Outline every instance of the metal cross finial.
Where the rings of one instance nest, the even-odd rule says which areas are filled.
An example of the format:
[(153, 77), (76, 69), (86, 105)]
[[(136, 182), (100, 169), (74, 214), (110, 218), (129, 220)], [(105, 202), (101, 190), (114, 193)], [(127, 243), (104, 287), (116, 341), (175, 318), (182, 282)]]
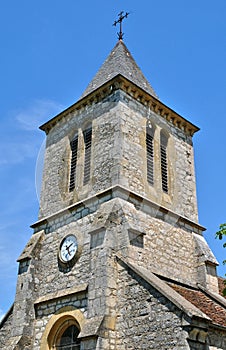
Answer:
[(129, 14), (127, 11), (125, 15), (123, 15), (124, 11), (122, 11), (118, 14), (119, 18), (119, 19), (113, 23), (113, 26), (116, 26), (119, 22), (120, 26), (120, 32), (116, 34), (118, 34), (118, 39), (121, 40), (123, 39), (124, 33), (122, 31), (122, 21), (126, 18), (127, 18)]

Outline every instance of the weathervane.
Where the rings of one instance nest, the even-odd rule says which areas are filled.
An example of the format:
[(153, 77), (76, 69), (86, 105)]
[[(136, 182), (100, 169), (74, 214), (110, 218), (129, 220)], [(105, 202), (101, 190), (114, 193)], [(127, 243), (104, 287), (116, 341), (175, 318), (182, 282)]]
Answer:
[(119, 18), (119, 19), (113, 23), (113, 26), (116, 26), (119, 22), (120, 26), (120, 32), (116, 34), (118, 34), (118, 39), (121, 40), (123, 39), (124, 33), (122, 31), (122, 21), (126, 18), (127, 18), (129, 14), (127, 11), (125, 15), (123, 15), (124, 11), (122, 11), (118, 14)]

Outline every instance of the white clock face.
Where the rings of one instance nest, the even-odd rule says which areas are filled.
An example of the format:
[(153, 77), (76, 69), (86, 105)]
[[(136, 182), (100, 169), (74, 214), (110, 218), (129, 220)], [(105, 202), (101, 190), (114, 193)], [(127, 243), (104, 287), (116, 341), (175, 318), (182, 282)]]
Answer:
[(60, 247), (60, 259), (64, 262), (68, 262), (71, 260), (72, 260), (76, 253), (78, 248), (78, 245), (76, 237), (73, 235), (67, 235), (63, 240)]

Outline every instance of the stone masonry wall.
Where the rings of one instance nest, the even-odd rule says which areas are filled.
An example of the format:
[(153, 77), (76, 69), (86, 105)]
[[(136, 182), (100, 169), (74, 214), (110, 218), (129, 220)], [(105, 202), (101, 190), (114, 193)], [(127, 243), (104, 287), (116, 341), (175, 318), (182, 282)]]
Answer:
[(209, 332), (209, 350), (222, 350), (226, 349), (226, 335), (224, 331), (211, 329)]
[[(100, 103), (94, 104), (82, 110), (71, 113), (58, 122), (50, 131), (47, 137), (45, 163), (40, 208), (40, 218), (48, 216), (64, 208), (73, 203), (100, 192), (116, 184), (120, 184), (130, 190), (148, 198), (156, 203), (192, 220), (197, 222), (197, 210), (193, 153), (191, 137), (185, 134), (178, 128), (127, 95), (119, 90)], [(78, 177), (75, 190), (69, 194), (68, 190), (70, 166), (70, 142), (77, 131), (81, 135), (83, 130), (92, 124), (93, 130), (91, 160), (91, 181), (83, 187), (84, 145), (80, 143), (80, 149), (78, 155)], [(147, 121), (151, 122), (155, 128), (154, 142), (155, 164), (155, 181), (154, 186), (150, 186), (147, 181), (146, 156), (146, 125)], [(169, 194), (163, 193), (161, 186), (160, 151), (160, 134), (162, 130), (169, 135), (168, 148), (168, 164)]]
[[(106, 316), (110, 319), (119, 316), (117, 330), (108, 330), (108, 336), (98, 339), (99, 349), (108, 349), (109, 340), (113, 349), (133, 349), (134, 343), (140, 341), (144, 350), (148, 341), (152, 345), (155, 341), (159, 342), (159, 349), (167, 349), (166, 344), (177, 344), (174, 350), (187, 348), (185, 341), (186, 335), (181, 328), (179, 312), (155, 291), (138, 281), (126, 271), (117, 268), (114, 256), (119, 254), (155, 273), (187, 284), (194, 285), (198, 282), (196, 251), (194, 245), (192, 232), (185, 228), (179, 228), (177, 221), (173, 222), (167, 222), (167, 216), (162, 220), (149, 214), (123, 199), (106, 197), (107, 202), (99, 201), (95, 206), (91, 201), (86, 209), (78, 207), (76, 211), (65, 211), (64, 215), (60, 215), (53, 217), (46, 222), (44, 238), (39, 243), (35, 256), (38, 260), (32, 260), (27, 271), (19, 276), (16, 300), (30, 300), (26, 305), (26, 315), (32, 315), (24, 333), (33, 335), (33, 328), (35, 324), (35, 350), (39, 349), (41, 336), (50, 318), (60, 307), (73, 306), (81, 310), (85, 317), (89, 319)], [(58, 260), (58, 253), (61, 240), (68, 234), (76, 234), (79, 246), (78, 259), (71, 268), (63, 269)], [(88, 285), (88, 295), (78, 294), (68, 297), (67, 290), (83, 285)], [(129, 240), (137, 234), (141, 234), (143, 238), (143, 243), (135, 245)], [(18, 303), (15, 308), (14, 320), (19, 326), (21, 310)], [(145, 334), (154, 334), (153, 339), (149, 336), (141, 337), (141, 332), (146, 327)], [(65, 291), (65, 297), (58, 297), (58, 292)], [(160, 333), (160, 325), (164, 330), (164, 336)], [(128, 337), (128, 348), (125, 341)], [(33, 281), (32, 289), (29, 281)], [(20, 328), (16, 327), (17, 335)], [(150, 324), (150, 314), (153, 318)], [(36, 301), (41, 297), (43, 301)], [(48, 300), (51, 293), (52, 299)], [(149, 314), (145, 313), (149, 309)]]
[(132, 273), (128, 273), (123, 267), (119, 267), (118, 284), (118, 301), (117, 306), (118, 314), (116, 330), (117, 334), (117, 350), (150, 349), (157, 350), (185, 350), (190, 348), (186, 340), (188, 336), (187, 332), (182, 328), (181, 323), (182, 313), (163, 296), (147, 284), (141, 280), (137, 280), (137, 276)]
[[(138, 102), (130, 98), (122, 92), (122, 101), (126, 103), (120, 107), (120, 122), (122, 135), (121, 139), (122, 145), (122, 161), (120, 169), (120, 183), (127, 187), (133, 191), (141, 194), (157, 203), (170, 209), (180, 215), (188, 218), (193, 221), (197, 222), (198, 218), (197, 209), (194, 164), (194, 159), (192, 143), (192, 138), (157, 114), (149, 110)], [(150, 186), (146, 179), (146, 124), (151, 123), (153, 129), (155, 130), (154, 135), (154, 185)], [(163, 192), (161, 186), (160, 145), (160, 134), (163, 130), (168, 137), (168, 174), (169, 190), (168, 194)]]
[[(147, 268), (153, 272), (168, 278), (174, 277), (173, 278), (183, 283), (194, 285), (198, 282), (197, 264), (198, 258), (195, 254), (195, 243), (192, 233), (184, 229), (177, 227), (177, 222), (168, 223), (161, 220), (156, 217), (151, 217), (147, 214), (134, 208), (133, 204), (125, 203), (122, 203), (122, 208), (125, 218), (125, 227), (127, 227), (127, 236), (129, 248), (125, 253), (125, 256), (129, 257), (132, 261), (136, 261), (136, 264)], [(138, 247), (134, 246), (129, 243), (129, 233), (130, 228), (134, 230), (138, 233), (144, 234), (143, 241), (143, 247)]]
[(8, 317), (4, 324), (0, 329), (0, 349), (7, 349), (9, 344), (10, 334), (11, 336), (12, 322), (13, 314), (11, 313)]
[(87, 297), (84, 293), (80, 293), (73, 296), (66, 296), (63, 298), (57, 299), (52, 301), (44, 302), (36, 306), (36, 321), (34, 326), (35, 330), (34, 339), (33, 350), (40, 350), (40, 341), (42, 337), (45, 330), (47, 324), (51, 317), (62, 308), (67, 307), (73, 307), (79, 310), (86, 316), (87, 304)]
[[(94, 207), (90, 204), (90, 210), (87, 208), (75, 213), (67, 212), (62, 216), (49, 221), (42, 247), (42, 272), (36, 277), (41, 293), (45, 295), (53, 291), (70, 287), (77, 284), (86, 283), (90, 280), (90, 269), (93, 266), (96, 249), (91, 249), (91, 240), (93, 236), (92, 232), (95, 232), (102, 228), (106, 231), (106, 237), (110, 237), (113, 241), (111, 243), (115, 250), (124, 254), (139, 264), (149, 268), (152, 271), (169, 278), (173, 277), (178, 280), (187, 284), (195, 285), (198, 281), (197, 263), (198, 259), (195, 252), (195, 244), (192, 232), (178, 227), (176, 220), (170, 223), (158, 218), (157, 213), (155, 217), (135, 208), (134, 205), (123, 200), (118, 199), (114, 199), (100, 205), (93, 213)], [(58, 262), (58, 253), (60, 242), (66, 234), (75, 234), (77, 238), (79, 246), (82, 247), (80, 257), (73, 268), (67, 271), (61, 271)], [(144, 247), (138, 247), (131, 245), (129, 241), (129, 229), (144, 233)], [(109, 226), (113, 216), (119, 223), (116, 229)], [(100, 248), (103, 248), (106, 243), (104, 236), (101, 242), (101, 236), (98, 236), (100, 241)], [(83, 210), (85, 216), (82, 217)], [(49, 266), (48, 270), (45, 266)]]
[[(52, 214), (71, 204), (94, 194), (95, 193), (112, 186), (113, 181), (117, 182), (117, 162), (120, 157), (116, 155), (118, 147), (113, 147), (117, 138), (117, 133), (119, 116), (115, 113), (118, 97), (113, 95), (108, 101), (92, 105), (84, 110), (71, 113), (57, 124), (49, 133), (47, 136), (45, 159), (40, 205), (40, 209), (39, 218), (44, 217)], [(91, 180), (87, 185), (83, 186), (83, 173), (82, 169), (84, 162), (84, 149), (79, 150), (78, 155), (78, 176), (80, 177), (76, 183), (77, 186), (73, 193), (68, 191), (69, 184), (70, 164), (70, 142), (77, 131), (79, 134), (92, 124)], [(83, 149), (85, 145), (80, 145)]]

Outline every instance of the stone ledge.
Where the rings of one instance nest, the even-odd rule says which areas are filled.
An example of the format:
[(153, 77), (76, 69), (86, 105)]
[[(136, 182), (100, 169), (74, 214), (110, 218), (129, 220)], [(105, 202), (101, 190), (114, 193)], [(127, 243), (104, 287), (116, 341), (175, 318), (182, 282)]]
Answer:
[(70, 288), (58, 291), (55, 293), (48, 294), (38, 298), (35, 302), (34, 304), (36, 305), (38, 304), (47, 302), (52, 301), (55, 299), (57, 299), (67, 297), (70, 295), (76, 294), (78, 293), (85, 292), (88, 288), (88, 284), (82, 284), (74, 288)]
[[(31, 228), (37, 229), (38, 228), (44, 229), (48, 222), (56, 218), (60, 217), (68, 212), (82, 211), (82, 208), (89, 208), (90, 204), (96, 202), (97, 209), (102, 203), (109, 201), (114, 198), (120, 198), (129, 202), (133, 204), (137, 210), (140, 210), (161, 220), (171, 223), (177, 223), (179, 227), (183, 228), (190, 231), (201, 235), (206, 229), (202, 226), (197, 223), (192, 221), (187, 218), (181, 216), (171, 210), (159, 205), (145, 197), (143, 197), (135, 192), (131, 191), (120, 185), (115, 185), (88, 198), (73, 204), (49, 216), (42, 219), (31, 225)], [(93, 209), (90, 213), (87, 209), (86, 215), (93, 213)]]
[(99, 317), (95, 317), (89, 320), (89, 319), (85, 321), (85, 324), (84, 324), (82, 329), (78, 337), (79, 339), (84, 338), (98, 336), (100, 328), (103, 322), (104, 318), (104, 316), (97, 316)]
[(197, 248), (199, 255), (199, 261), (202, 262), (209, 263), (214, 266), (220, 265), (219, 264), (211, 250), (204, 238), (203, 236), (198, 235), (194, 235), (195, 243), (196, 241)]
[(111, 331), (115, 330), (116, 318), (115, 316), (109, 316), (106, 315), (102, 316), (96, 316), (86, 320), (78, 337), (79, 339), (84, 338), (97, 337), (103, 335), (103, 333), (107, 330), (111, 330)]

